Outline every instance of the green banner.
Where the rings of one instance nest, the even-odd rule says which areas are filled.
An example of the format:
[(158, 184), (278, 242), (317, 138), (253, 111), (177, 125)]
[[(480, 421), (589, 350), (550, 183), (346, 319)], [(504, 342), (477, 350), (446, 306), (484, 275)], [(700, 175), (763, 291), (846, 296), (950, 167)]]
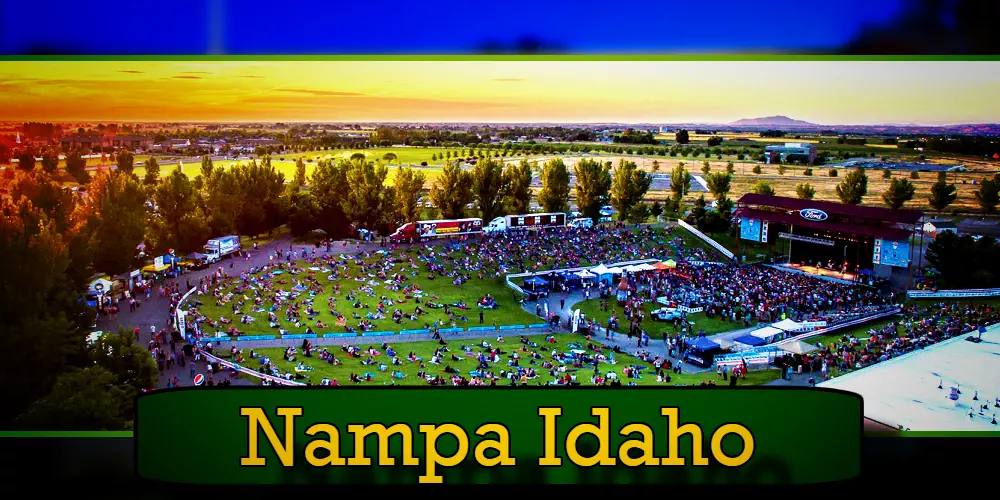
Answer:
[(460, 388), (422, 387), (185, 388), (144, 394), (137, 399), (136, 437), (138, 474), (147, 479), (200, 484), (413, 484), (426, 483), (471, 484), (798, 484), (844, 480), (859, 475), (863, 418), (861, 397), (851, 393), (817, 388), (587, 387)]

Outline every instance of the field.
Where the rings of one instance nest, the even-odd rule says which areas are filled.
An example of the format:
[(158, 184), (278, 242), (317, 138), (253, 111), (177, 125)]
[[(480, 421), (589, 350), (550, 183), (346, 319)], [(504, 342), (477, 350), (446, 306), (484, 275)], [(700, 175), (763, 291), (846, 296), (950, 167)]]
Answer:
[[(339, 261), (333, 273), (323, 257), (312, 258), (306, 267), (289, 268), (285, 266), (281, 273), (268, 276), (259, 273), (255, 288), (228, 287), (222, 304), (211, 296), (200, 296), (199, 312), (214, 322), (225, 316), (244, 335), (277, 334), (277, 329), (269, 326), (267, 310), (275, 293), (288, 293), (287, 299), (274, 308), (277, 326), (291, 333), (305, 333), (308, 326), (316, 333), (345, 332), (345, 324), (357, 330), (362, 319), (369, 322), (371, 331), (398, 331), (408, 329), (424, 329), (437, 323), (441, 328), (479, 326), (479, 313), (483, 312), (483, 325), (524, 325), (545, 322), (521, 309), (512, 291), (495, 278), (479, 278), (476, 272), (470, 271), (470, 280), (459, 286), (453, 285), (452, 278), (439, 275), (433, 280), (414, 252), (397, 254), (407, 256), (406, 260), (395, 258), (399, 262), (385, 261), (379, 254), (360, 260), (330, 258), (330, 262)], [(285, 311), (290, 301), (301, 304), (310, 303), (318, 314), (308, 317), (305, 304), (300, 307), (300, 327), (287, 320)], [(405, 317), (397, 324), (390, 318), (395, 308), (412, 315), (416, 309), (418, 297), (422, 297), (422, 313), (414, 320)], [(478, 308), (475, 303), (487, 294), (493, 295), (500, 307), (493, 310)], [(255, 319), (249, 324), (242, 324), (234, 313), (233, 302), (246, 302), (239, 312)], [(463, 302), (468, 306), (465, 310), (455, 307), (449, 308), (455, 318), (450, 318), (443, 308), (434, 309), (427, 302), (443, 305)], [(377, 308), (380, 302), (384, 303), (384, 318), (377, 318)], [(332, 310), (339, 312), (345, 318), (340, 326)], [(457, 266), (448, 264), (447, 273), (455, 272)], [(252, 306), (255, 298), (261, 298), (261, 305)], [(332, 275), (339, 277), (335, 282), (327, 279)]]
[[(458, 370), (461, 376), (468, 378), (471, 371), (479, 367), (475, 355), (483, 350), (480, 343), (485, 341), (505, 351), (499, 363), (490, 363), (490, 371), (495, 375), (508, 367), (512, 352), (518, 352), (520, 366), (537, 370), (537, 378), (527, 381), (528, 384), (545, 384), (556, 379), (541, 364), (547, 360), (560, 367), (561, 361), (553, 361), (552, 351), (567, 355), (576, 349), (586, 350), (587, 339), (571, 334), (558, 334), (550, 336), (530, 336), (526, 345), (516, 337), (505, 337), (502, 345), (495, 338), (454, 340), (449, 342), (441, 364), (433, 364), (429, 362), (434, 352), (439, 346), (437, 342), (428, 341), (397, 344), (390, 344), (400, 359), (400, 366), (394, 366), (377, 340), (371, 346), (361, 345), (362, 353), (370, 348), (380, 352), (371, 358), (377, 363), (368, 365), (362, 364), (368, 357), (367, 353), (360, 358), (351, 358), (338, 347), (327, 348), (341, 364), (332, 365), (319, 359), (319, 350), (310, 357), (304, 357), (300, 351), (291, 362), (283, 359), (284, 348), (270, 348), (254, 349), (257, 353), (265, 355), (283, 371), (293, 371), (299, 362), (313, 369), (303, 373), (309, 382), (317, 386), (325, 376), (343, 385), (350, 385), (350, 374), (372, 373), (373, 381), (356, 383), (359, 385), (427, 385), (417, 375), (421, 362), (411, 362), (406, 359), (411, 352), (423, 360), (426, 374), (448, 377), (445, 366)], [(614, 354), (607, 348), (600, 351), (615, 358), (616, 364), (600, 361), (597, 370), (602, 376), (614, 370), (623, 385), (633, 382), (637, 385), (696, 385), (716, 378), (715, 372), (671, 374), (671, 382), (657, 382), (650, 365), (623, 354)], [(740, 385), (759, 385), (776, 379), (780, 376), (777, 370), (752, 371)], [(581, 385), (590, 385), (594, 372), (593, 364), (575, 368), (569, 362), (566, 372), (576, 376)], [(622, 368), (645, 365), (638, 379), (627, 379), (622, 373)], [(394, 370), (401, 372), (405, 378), (391, 378)], [(378, 370), (381, 363), (387, 364), (385, 372)], [(454, 361), (452, 355), (459, 357), (460, 361)], [(496, 385), (508, 385), (503, 380)], [(462, 346), (472, 351), (463, 351)], [(537, 353), (538, 359), (531, 359)]]

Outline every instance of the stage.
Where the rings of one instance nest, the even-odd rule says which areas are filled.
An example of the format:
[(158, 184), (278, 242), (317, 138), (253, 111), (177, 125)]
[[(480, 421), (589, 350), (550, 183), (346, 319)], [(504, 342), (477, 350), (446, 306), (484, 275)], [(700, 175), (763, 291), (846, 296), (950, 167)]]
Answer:
[(779, 264), (771, 267), (795, 273), (804, 274), (821, 279), (825, 279), (831, 281), (846, 284), (855, 284), (857, 274), (847, 273), (843, 273), (815, 266), (792, 264)]

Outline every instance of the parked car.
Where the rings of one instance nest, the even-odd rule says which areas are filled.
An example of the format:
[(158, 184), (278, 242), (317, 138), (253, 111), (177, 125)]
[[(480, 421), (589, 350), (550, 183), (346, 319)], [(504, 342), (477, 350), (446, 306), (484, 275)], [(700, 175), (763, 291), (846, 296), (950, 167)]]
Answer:
[(677, 319), (681, 319), (684, 314), (675, 308), (665, 307), (651, 311), (650, 316), (657, 321), (673, 321)]

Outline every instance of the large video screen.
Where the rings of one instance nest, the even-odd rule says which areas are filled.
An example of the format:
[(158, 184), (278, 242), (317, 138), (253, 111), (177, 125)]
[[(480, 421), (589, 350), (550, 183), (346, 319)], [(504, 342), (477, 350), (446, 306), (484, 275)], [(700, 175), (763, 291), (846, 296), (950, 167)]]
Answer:
[(896, 241), (876, 239), (873, 258), (873, 263), (897, 267), (908, 267), (910, 260), (910, 247), (908, 241)]
[(742, 217), (740, 219), (740, 235), (741, 239), (756, 241), (761, 241), (761, 221)]

